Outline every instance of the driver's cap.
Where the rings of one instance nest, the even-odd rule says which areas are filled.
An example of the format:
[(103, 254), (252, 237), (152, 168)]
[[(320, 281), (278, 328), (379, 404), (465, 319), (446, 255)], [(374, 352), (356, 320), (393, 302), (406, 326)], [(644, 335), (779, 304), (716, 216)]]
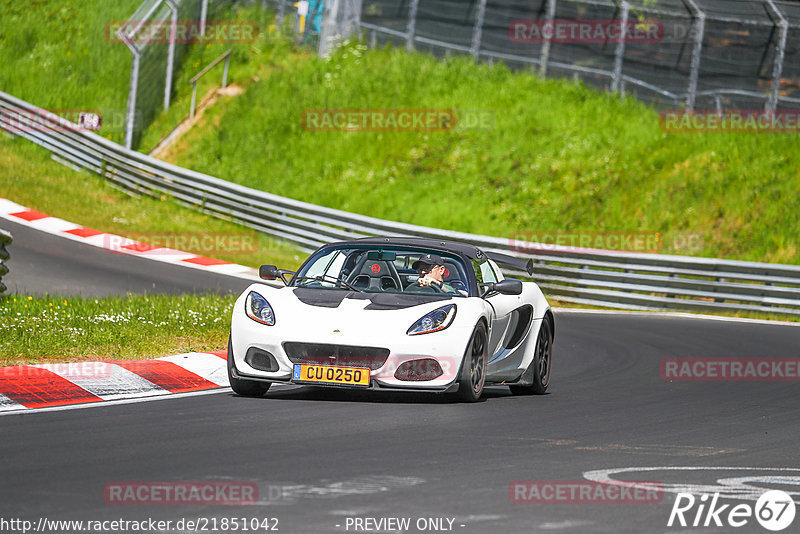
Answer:
[(443, 266), (444, 262), (443, 258), (437, 255), (433, 254), (425, 254), (412, 264), (412, 268), (416, 270), (419, 268), (420, 264), (429, 265), (438, 265)]

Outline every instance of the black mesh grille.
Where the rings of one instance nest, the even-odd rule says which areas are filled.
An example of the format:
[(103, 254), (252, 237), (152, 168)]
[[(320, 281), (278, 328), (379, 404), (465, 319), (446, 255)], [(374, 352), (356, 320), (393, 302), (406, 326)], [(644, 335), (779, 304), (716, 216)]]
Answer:
[(272, 372), (278, 371), (279, 367), (277, 361), (271, 353), (250, 346), (245, 357), (245, 362), (249, 364), (252, 367), (263, 371)]
[(378, 369), (384, 365), (390, 353), (389, 349), (376, 347), (350, 346), (344, 345), (289, 342), (284, 342), (283, 347), (289, 359), (294, 363), (333, 365), (367, 368), (374, 370)]

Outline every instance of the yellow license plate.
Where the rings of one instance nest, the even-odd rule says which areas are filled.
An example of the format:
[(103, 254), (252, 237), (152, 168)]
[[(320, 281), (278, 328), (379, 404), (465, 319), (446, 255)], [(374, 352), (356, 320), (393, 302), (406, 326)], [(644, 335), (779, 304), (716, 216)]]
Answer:
[(295, 364), (293, 368), (293, 382), (300, 383), (319, 383), (368, 387), (370, 384), (370, 369), (333, 366), (321, 365), (299, 364)]

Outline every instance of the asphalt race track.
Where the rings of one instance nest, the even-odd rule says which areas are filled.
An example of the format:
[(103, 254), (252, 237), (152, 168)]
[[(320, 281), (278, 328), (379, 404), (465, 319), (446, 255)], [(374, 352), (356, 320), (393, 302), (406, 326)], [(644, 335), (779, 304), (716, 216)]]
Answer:
[[(632, 314), (557, 313), (553, 379), (547, 396), (513, 398), (506, 388), (492, 388), (481, 402), (467, 406), (439, 396), (275, 386), (264, 399), (241, 398), (229, 391), (150, 402), (0, 417), (0, 518), (63, 520), (199, 520), (219, 532), (244, 532), (220, 525), (223, 519), (277, 518), (266, 524), (287, 533), (398, 532), (522, 533), (533, 532), (768, 532), (752, 520), (744, 527), (666, 527), (676, 495), (665, 491), (660, 502), (624, 504), (613, 502), (538, 504), (511, 502), (509, 488), (514, 481), (585, 481), (588, 472), (611, 469), (660, 468), (611, 474), (616, 479), (656, 481), (670, 488), (673, 484), (781, 489), (800, 498), (800, 439), (798, 382), (667, 382), (660, 376), (662, 358), (746, 357), (751, 358), (798, 357), (800, 327)], [(108, 505), (104, 489), (125, 482), (244, 482), (258, 485), (258, 503), (251, 505)], [(109, 255), (98, 250), (99, 264), (87, 253), (71, 264), (70, 242), (39, 249), (63, 263), (50, 265), (65, 285), (79, 286), (85, 278), (69, 281), (80, 265), (94, 269), (102, 287), (136, 287)], [(356, 518), (410, 518), (409, 529), (354, 529)], [(180, 288), (157, 268), (138, 269), (137, 285)], [(37, 249), (21, 247), (31, 236), (15, 231), (12, 260), (36, 261)], [(731, 505), (755, 502), (736, 498), (724, 500)], [(797, 531), (800, 518), (785, 532)]]
[(80, 295), (88, 297), (99, 297), (133, 292), (168, 293), (173, 294), (198, 292), (240, 293), (249, 285), (249, 281), (154, 261), (129, 255), (111, 253), (100, 248), (66, 239), (0, 218), (0, 228), (11, 232), (15, 240), (8, 248), (12, 258), (7, 262), (10, 272), (2, 278), (9, 292), (39, 295), (45, 294)]

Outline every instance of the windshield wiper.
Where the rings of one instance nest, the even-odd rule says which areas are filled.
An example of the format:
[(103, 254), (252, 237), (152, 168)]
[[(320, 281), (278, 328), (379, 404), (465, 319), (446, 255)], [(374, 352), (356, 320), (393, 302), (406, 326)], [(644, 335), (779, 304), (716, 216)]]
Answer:
[(296, 278), (294, 281), (297, 282), (305, 280), (308, 280), (320, 282), (330, 282), (335, 284), (341, 287), (354, 291), (360, 292), (364, 292), (364, 290), (357, 288), (340, 278), (335, 277), (330, 275), (319, 275), (317, 276), (305, 276)]

